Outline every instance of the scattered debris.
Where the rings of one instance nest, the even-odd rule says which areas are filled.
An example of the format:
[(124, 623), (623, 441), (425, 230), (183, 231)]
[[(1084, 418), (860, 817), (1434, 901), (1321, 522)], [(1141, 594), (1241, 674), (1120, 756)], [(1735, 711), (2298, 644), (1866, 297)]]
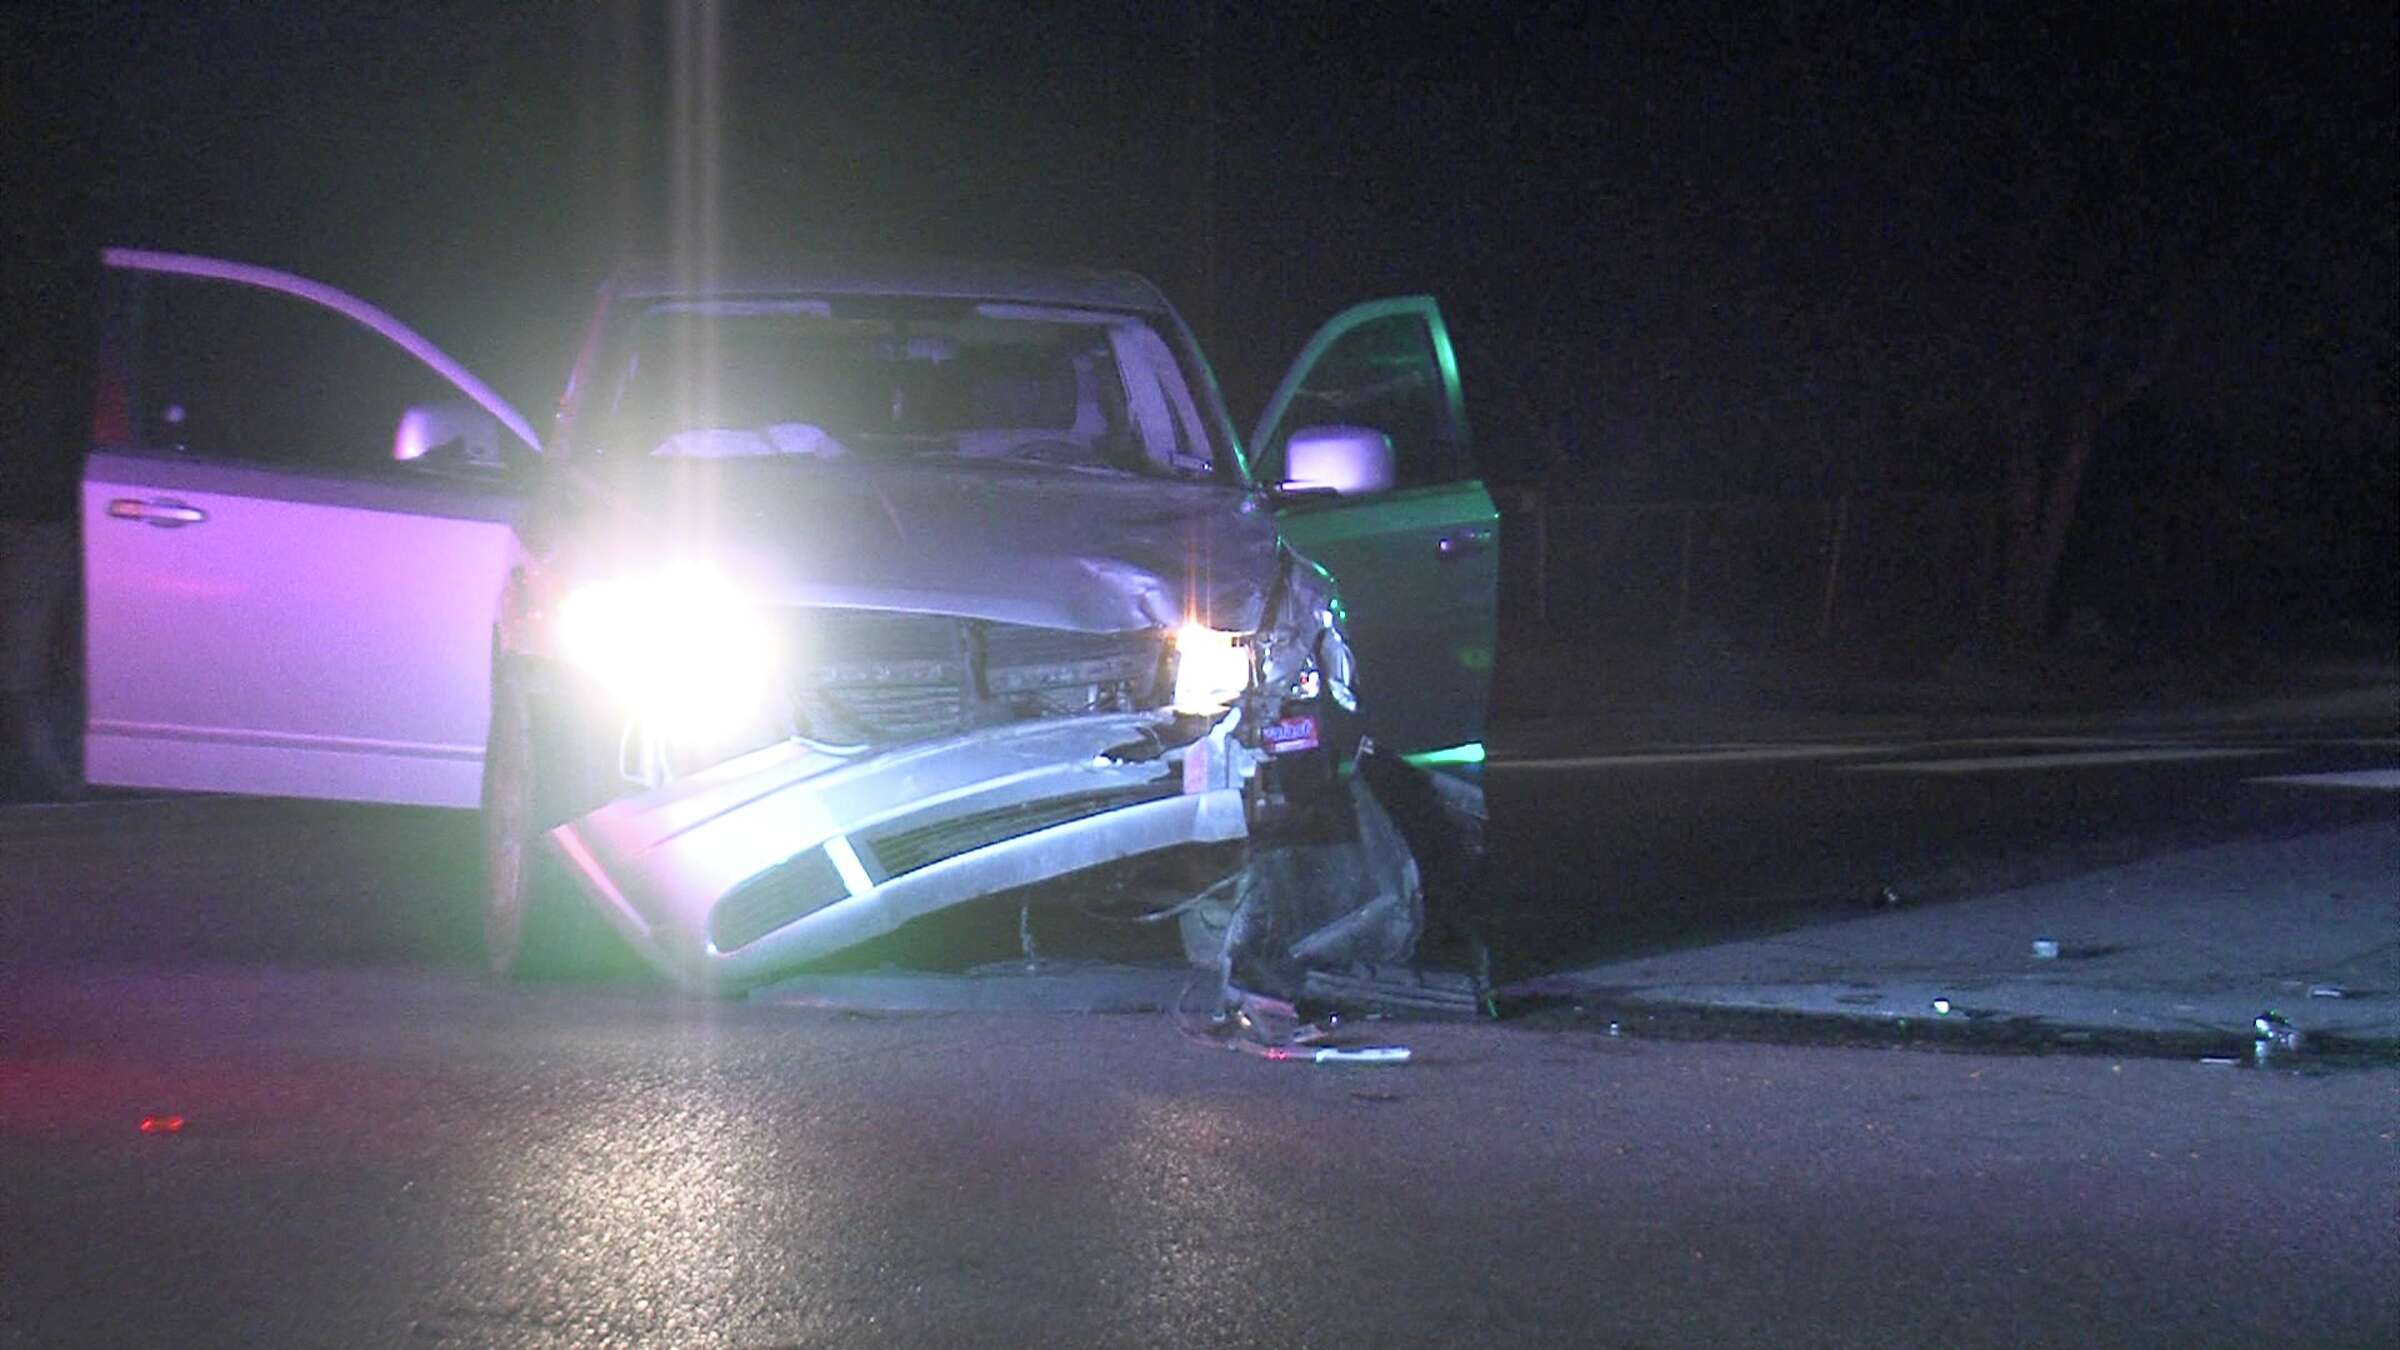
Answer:
[(1395, 969), (1411, 965), (1424, 924), (1424, 891), (1416, 859), (1389, 814), (1365, 785), (1354, 778), (1325, 812), (1281, 840), (1259, 843), (1237, 881), (1233, 911), (1224, 939), (1225, 984), (1298, 998), (1308, 972), (1381, 967)]
[(2303, 1046), (2303, 1034), (2289, 1020), (2273, 1010), (2267, 1010), (2254, 1019), (2254, 1028), (2260, 1037), (2274, 1041), (2279, 1049), (2296, 1051)]
[(1233, 990), (1231, 1003), (1224, 1019), (1233, 1034), (1264, 1047), (1281, 1047), (1320, 1039), (1326, 1029), (1313, 1022), (1304, 1022), (1295, 1005), (1285, 1000), (1246, 990)]
[(2306, 1044), (2304, 1034), (2288, 1020), (2273, 1010), (2267, 1010), (2254, 1018), (2254, 1029), (2257, 1036), (2253, 1048), (2255, 1062), (2264, 1065), (2275, 1053), (2296, 1054), (2302, 1052)]
[(177, 1134), (183, 1131), (187, 1122), (185, 1116), (174, 1114), (144, 1116), (139, 1125), (139, 1131), (144, 1134)]
[(1293, 1046), (1267, 1047), (1260, 1052), (1263, 1057), (1271, 1060), (1308, 1062), (1322, 1065), (1333, 1064), (1397, 1064), (1409, 1062), (1412, 1053), (1409, 1047), (1386, 1045), (1349, 1048)]
[(2060, 955), (2060, 945), (2055, 939), (2037, 938), (2030, 944), (2033, 958), (2043, 960), (2057, 960)]
[(2347, 990), (2340, 986), (2334, 985), (2315, 985), (2308, 990), (2309, 997), (2314, 998), (2341, 999), (2347, 997)]
[(1191, 1041), (1268, 1060), (1333, 1065), (1376, 1065), (1408, 1063), (1413, 1055), (1409, 1047), (1394, 1045), (1340, 1046), (1318, 1044), (1334, 1034), (1337, 1017), (1305, 1022), (1291, 1002), (1229, 985), (1225, 987), (1221, 1010), (1198, 1023), (1186, 1009), (1196, 977), (1169, 1011), (1178, 1031)]
[(1894, 887), (1886, 884), (1868, 899), (1868, 907), (1881, 909), (1898, 908), (1903, 902), (1902, 897)]

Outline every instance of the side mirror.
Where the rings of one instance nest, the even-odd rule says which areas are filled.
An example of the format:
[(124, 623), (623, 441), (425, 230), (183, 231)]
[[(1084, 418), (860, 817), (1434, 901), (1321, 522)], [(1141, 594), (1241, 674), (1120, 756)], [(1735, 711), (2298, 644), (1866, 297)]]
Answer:
[(491, 414), (475, 404), (463, 400), (425, 405), (412, 405), (403, 411), (394, 431), (392, 459), (432, 473), (500, 474), (506, 468), (501, 453), (502, 426)]
[(1329, 491), (1342, 496), (1364, 495), (1390, 490), (1397, 482), (1395, 456), (1389, 436), (1371, 428), (1342, 425), (1305, 426), (1291, 434), (1286, 444), (1284, 489), (1292, 492)]

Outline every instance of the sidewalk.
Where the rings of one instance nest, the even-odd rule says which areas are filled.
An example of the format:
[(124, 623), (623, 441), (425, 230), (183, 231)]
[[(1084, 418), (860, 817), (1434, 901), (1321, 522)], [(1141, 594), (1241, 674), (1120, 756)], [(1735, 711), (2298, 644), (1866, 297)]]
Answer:
[[(2046, 1030), (2251, 1036), (2253, 1018), (2272, 1009), (2305, 1034), (2400, 1050), (2400, 820), (2295, 838), (2219, 845), (2035, 887), (1916, 910), (1902, 910), (1779, 936), (1605, 964), (1537, 981), (1538, 992), (1590, 998), (1630, 1009), (1726, 1009), (1894, 1021), (2034, 1019)], [(2036, 941), (2056, 943), (2057, 957), (2036, 956)]]

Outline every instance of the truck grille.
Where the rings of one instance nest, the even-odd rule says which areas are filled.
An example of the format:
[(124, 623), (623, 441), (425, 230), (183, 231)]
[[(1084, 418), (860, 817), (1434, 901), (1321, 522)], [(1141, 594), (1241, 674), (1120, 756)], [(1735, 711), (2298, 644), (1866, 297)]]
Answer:
[(1089, 633), (930, 615), (831, 609), (794, 610), (788, 649), (793, 653), (790, 693), (797, 731), (820, 740), (890, 745), (954, 734), (970, 728), (1032, 718), (1145, 708), (1165, 702), (1165, 637), (1159, 630)]

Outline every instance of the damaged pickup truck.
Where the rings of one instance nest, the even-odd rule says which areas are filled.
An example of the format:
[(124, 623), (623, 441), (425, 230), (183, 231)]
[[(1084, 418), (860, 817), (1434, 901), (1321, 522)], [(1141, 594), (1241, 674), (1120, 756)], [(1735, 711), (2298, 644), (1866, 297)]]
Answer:
[[(628, 270), (605, 287), (547, 439), (434, 346), (372, 306), (279, 271), (173, 255), (113, 249), (99, 413), (84, 489), (89, 694), (86, 776), (105, 783), (462, 806), (484, 812), (486, 951), (504, 975), (558, 963), (595, 913), (659, 973), (696, 991), (738, 991), (958, 905), (1137, 874), (1180, 923), (1187, 957), (1281, 984), (1310, 961), (1405, 961), (1422, 917), (1415, 863), (1355, 765), (1361, 753), (1452, 764), (1477, 758), (1492, 658), (1496, 514), (1471, 465), (1456, 365), (1438, 308), (1423, 296), (1358, 305), (1317, 332), (1267, 404), (1246, 454), (1190, 333), (1152, 285), (1125, 274), (983, 266), (803, 262), (757, 273)], [(266, 333), (287, 310), (334, 316), (440, 379), (435, 395), (381, 411), (373, 453), (330, 449), (338, 434), (271, 426), (258, 391), (211, 384), (323, 346)]]

